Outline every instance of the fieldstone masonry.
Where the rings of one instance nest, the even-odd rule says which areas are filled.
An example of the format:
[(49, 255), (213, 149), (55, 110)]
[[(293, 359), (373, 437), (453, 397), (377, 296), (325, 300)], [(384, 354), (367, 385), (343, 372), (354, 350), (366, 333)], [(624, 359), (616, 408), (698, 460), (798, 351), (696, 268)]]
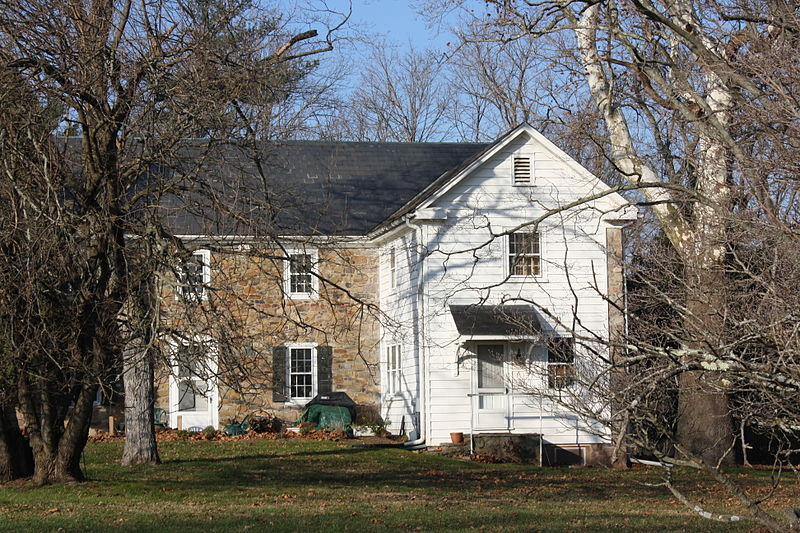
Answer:
[[(312, 343), (332, 347), (332, 390), (345, 392), (359, 405), (376, 405), (379, 401), (380, 382), (379, 361), (379, 326), (376, 313), (379, 287), (377, 250), (370, 248), (343, 247), (334, 249), (318, 248), (319, 293), (315, 299), (291, 300), (284, 295), (281, 252), (273, 250), (250, 250), (246, 253), (237, 252), (235, 248), (211, 253), (211, 291), (207, 301), (186, 303), (175, 295), (175, 281), (167, 282), (162, 297), (165, 318), (177, 329), (186, 329), (186, 335), (204, 334), (219, 344), (219, 425), (253, 411), (263, 410), (289, 420), (297, 418), (302, 410), (300, 405), (273, 401), (272, 348), (294, 342)], [(158, 376), (156, 406), (169, 410), (169, 371), (165, 364)]]

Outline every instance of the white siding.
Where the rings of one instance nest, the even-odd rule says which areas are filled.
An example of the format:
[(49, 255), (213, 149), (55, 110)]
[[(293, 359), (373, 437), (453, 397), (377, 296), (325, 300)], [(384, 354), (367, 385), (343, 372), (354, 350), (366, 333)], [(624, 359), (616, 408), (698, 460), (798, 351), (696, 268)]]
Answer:
[[(416, 232), (411, 229), (383, 244), (381, 255), (381, 308), (386, 314), (383, 335), (382, 363), (385, 367), (385, 346), (402, 338), (406, 390), (402, 394), (383, 398), (383, 413), (391, 423), (390, 430), (398, 431), (401, 419), (406, 416), (406, 429), (412, 431), (419, 394), (417, 379), (420, 357), (425, 353), (427, 368), (426, 403), (429, 416), (425, 430), (428, 446), (448, 441), (450, 431), (469, 432), (476, 424), (474, 401), (474, 344), (462, 345), (448, 307), (453, 304), (488, 304), (533, 302), (551, 315), (545, 328), (551, 333), (568, 331), (577, 322), (580, 328), (601, 338), (607, 338), (608, 308), (603, 296), (607, 288), (604, 216), (622, 204), (618, 195), (606, 196), (564, 211), (557, 210), (562, 206), (608, 189), (525, 132), (433, 201), (430, 206), (447, 215), (445, 220), (419, 221), (423, 228), (424, 285), (423, 306), (418, 305), (417, 284), (419, 273)], [(544, 350), (539, 348), (533, 364), (542, 370), (535, 376), (515, 369), (510, 380), (510, 432), (543, 433), (546, 441), (562, 444), (589, 443), (602, 441), (564, 409), (540, 399), (535, 390), (546, 386)], [(542, 275), (525, 278), (509, 277), (507, 239), (503, 233), (540, 218)], [(516, 186), (512, 184), (513, 155), (530, 156), (532, 163), (532, 186)], [(389, 287), (389, 250), (395, 247), (397, 260), (397, 289)], [(591, 357), (584, 351), (575, 357)], [(417, 345), (421, 333), (423, 346)]]
[[(428, 248), (432, 252), (424, 265), (430, 282), (426, 287), (426, 309), (428, 313), (430, 369), (430, 431), (428, 445), (447, 441), (452, 430), (468, 433), (477, 422), (473, 402), (474, 360), (467, 358), (457, 363), (458, 335), (449, 312), (449, 305), (483, 302), (495, 304), (521, 298), (545, 308), (557, 319), (550, 319), (548, 325), (553, 331), (564, 332), (571, 326), (576, 315), (585, 329), (605, 338), (608, 323), (607, 306), (602, 295), (606, 286), (605, 225), (600, 219), (610, 205), (607, 201), (589, 203), (563, 212), (557, 211), (561, 206), (596, 193), (602, 189), (550, 154), (529, 137), (522, 136), (482, 165), (431, 205), (447, 211), (447, 221), (430, 226)], [(511, 379), (509, 431), (526, 433), (543, 431), (546, 441), (560, 444), (598, 442), (597, 438), (581, 427), (576, 418), (562, 409), (543, 401), (535, 394), (537, 386), (545, 386), (542, 376), (547, 366), (541, 362), (542, 373), (522, 387)], [(539, 277), (509, 278), (507, 238), (500, 234), (544, 216), (538, 228), (541, 235), (542, 273)], [(532, 186), (514, 186), (512, 182), (512, 158), (514, 154), (528, 155), (533, 161)]]
[[(397, 434), (402, 427), (415, 438), (419, 431), (417, 426), (418, 368), (419, 359), (418, 328), (420, 323), (417, 293), (417, 279), (416, 275), (417, 255), (416, 237), (413, 231), (409, 229), (383, 245), (380, 252), (381, 292), (380, 306), (384, 316), (381, 321), (382, 327), (381, 360), (381, 413), (385, 421), (389, 422), (388, 430)], [(401, 345), (402, 378), (401, 392), (388, 394), (386, 348), (394, 344)], [(396, 286), (391, 287), (390, 261), (392, 248), (394, 249)]]

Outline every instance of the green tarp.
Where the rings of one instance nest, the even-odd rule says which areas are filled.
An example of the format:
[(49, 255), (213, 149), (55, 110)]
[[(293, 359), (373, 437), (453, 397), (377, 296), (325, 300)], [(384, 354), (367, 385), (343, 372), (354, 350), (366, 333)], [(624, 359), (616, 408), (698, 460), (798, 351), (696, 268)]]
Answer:
[(329, 430), (340, 429), (347, 432), (352, 422), (350, 411), (347, 407), (320, 405), (315, 404), (308, 406), (300, 418), (300, 422), (310, 422), (316, 424), (316, 429), (325, 429)]

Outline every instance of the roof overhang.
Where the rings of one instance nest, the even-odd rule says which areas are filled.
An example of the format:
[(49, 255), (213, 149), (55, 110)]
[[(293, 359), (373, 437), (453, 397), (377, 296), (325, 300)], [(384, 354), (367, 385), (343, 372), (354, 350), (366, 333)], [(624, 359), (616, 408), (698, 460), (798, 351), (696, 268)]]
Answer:
[(505, 340), (510, 341), (530, 341), (540, 339), (544, 324), (541, 317), (533, 305), (450, 305), (450, 311), (462, 342), (473, 341)]

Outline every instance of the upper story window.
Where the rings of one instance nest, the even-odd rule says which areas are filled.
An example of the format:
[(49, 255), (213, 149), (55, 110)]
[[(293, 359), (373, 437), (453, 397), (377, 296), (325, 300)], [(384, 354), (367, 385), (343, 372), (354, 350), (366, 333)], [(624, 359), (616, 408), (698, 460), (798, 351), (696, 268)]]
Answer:
[(394, 394), (401, 392), (402, 388), (402, 372), (401, 349), (400, 345), (391, 345), (386, 347), (387, 388), (386, 389), (387, 393)]
[(571, 337), (556, 337), (548, 340), (547, 345), (547, 368), (548, 388), (553, 389), (563, 389), (575, 383), (575, 358), (574, 339)]
[(315, 297), (318, 291), (317, 262), (318, 257), (316, 250), (291, 250), (287, 252), (288, 260), (284, 260), (284, 288), (286, 297), (294, 299), (307, 299)]
[(526, 156), (513, 156), (513, 185), (530, 185), (532, 181), (532, 161), (530, 157)]
[(397, 287), (397, 262), (396, 251), (393, 246), (390, 250), (389, 259), (389, 267), (390, 287), (394, 289)]
[(541, 273), (541, 255), (540, 234), (537, 232), (516, 232), (508, 235), (508, 250), (509, 272), (511, 276), (539, 276)]
[(186, 301), (199, 301), (208, 299), (208, 286), (210, 282), (211, 273), (210, 264), (210, 250), (198, 250), (193, 252), (190, 258), (177, 267), (176, 271), (178, 280), (177, 293)]

